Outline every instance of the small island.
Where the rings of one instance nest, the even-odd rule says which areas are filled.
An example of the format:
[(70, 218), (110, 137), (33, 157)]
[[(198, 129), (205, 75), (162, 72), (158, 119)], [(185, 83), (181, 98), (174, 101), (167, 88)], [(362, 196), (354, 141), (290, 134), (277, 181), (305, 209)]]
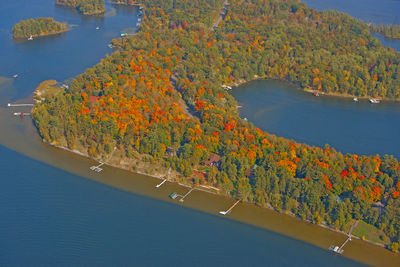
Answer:
[(56, 0), (56, 5), (59, 5), (74, 8), (81, 14), (86, 15), (96, 15), (103, 14), (105, 11), (104, 0)]
[(37, 37), (57, 34), (68, 31), (69, 29), (65, 23), (58, 22), (51, 18), (45, 18), (39, 17), (41, 18), (23, 20), (14, 25), (13, 30), (13, 37), (17, 39), (25, 38), (32, 39), (33, 37)]
[(369, 24), (370, 30), (386, 38), (391, 39), (400, 39), (400, 25), (392, 24), (385, 25), (381, 24), (378, 25), (374, 24)]

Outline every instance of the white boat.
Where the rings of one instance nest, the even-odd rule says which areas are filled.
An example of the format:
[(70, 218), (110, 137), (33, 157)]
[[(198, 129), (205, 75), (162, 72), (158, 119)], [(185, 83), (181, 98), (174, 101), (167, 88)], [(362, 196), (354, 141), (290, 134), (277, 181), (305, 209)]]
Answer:
[(13, 78), (18, 78), (18, 74), (15, 74), (14, 73)]
[(358, 98), (356, 97), (354, 97), (353, 100), (354, 102), (358, 102)]
[(336, 246), (332, 246), (328, 249), (331, 251), (338, 254), (342, 254), (343, 253), (343, 249), (339, 248), (341, 247)]
[(101, 28), (98, 26), (97, 25), (96, 30), (99, 30)]
[(380, 103), (380, 101), (376, 99), (372, 98), (370, 99), (369, 100), (371, 104), (376, 104)]
[(29, 36), (28, 40), (33, 40), (33, 36), (31, 34), (30, 37)]

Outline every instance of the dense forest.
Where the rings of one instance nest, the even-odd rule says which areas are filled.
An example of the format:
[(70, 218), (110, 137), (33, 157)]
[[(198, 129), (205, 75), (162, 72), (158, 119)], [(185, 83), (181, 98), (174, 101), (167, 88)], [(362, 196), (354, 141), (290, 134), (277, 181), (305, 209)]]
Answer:
[(136, 0), (111, 0), (110, 2), (114, 4), (130, 5), (137, 5), (139, 2)]
[(386, 38), (393, 39), (400, 39), (400, 25), (395, 25), (397, 24), (391, 25), (392, 24), (386, 25), (380, 24), (378, 25), (374, 24), (370, 24), (370, 27), (371, 31), (375, 32), (381, 35)]
[(30, 36), (34, 37), (50, 35), (68, 31), (66, 23), (61, 23), (56, 21), (52, 18), (38, 18), (32, 19), (23, 20), (14, 25), (13, 30), (12, 28), (14, 38), (29, 38)]
[(217, 28), (213, 32), (212, 27), (223, 9), (223, 1), (180, 0), (176, 1), (142, 0), (145, 7), (142, 26), (137, 35), (113, 40), (113, 44), (120, 49), (74, 79), (68, 88), (38, 103), (33, 110), (33, 119), (44, 141), (56, 145), (79, 150), (94, 158), (107, 157), (115, 148), (128, 159), (147, 154), (155, 166), (170, 167), (181, 174), (180, 181), (217, 187), (224, 194), (299, 217), (317, 224), (323, 224), (342, 230), (353, 220), (361, 220), (380, 229), (390, 238), (392, 251), (397, 251), (400, 238), (400, 162), (392, 156), (365, 156), (340, 153), (330, 146), (312, 147), (266, 133), (239, 117), (236, 100), (221, 86), (259, 78), (284, 79), (319, 91), (400, 99), (400, 54), (380, 44), (379, 40), (370, 35), (368, 26), (347, 15), (333, 11), (319, 12), (295, 0), (282, 1), (262, 0), (231, 0)]
[(101, 14), (105, 12), (104, 0), (56, 0), (56, 4), (59, 5), (75, 8), (78, 12), (84, 15), (90, 15)]

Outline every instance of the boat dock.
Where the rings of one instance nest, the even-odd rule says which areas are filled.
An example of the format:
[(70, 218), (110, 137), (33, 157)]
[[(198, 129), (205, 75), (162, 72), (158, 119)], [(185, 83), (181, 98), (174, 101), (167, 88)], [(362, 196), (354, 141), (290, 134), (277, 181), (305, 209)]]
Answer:
[(99, 162), (100, 164), (96, 166), (91, 166), (90, 169), (97, 172), (101, 172), (103, 169), (100, 167), (104, 165), (104, 163), (100, 161)]
[(28, 104), (30, 103), (22, 104), (24, 103), (18, 104), (16, 104), (8, 103), (8, 107), (15, 107), (30, 106), (34, 106), (34, 104)]
[(12, 114), (15, 116), (20, 116), (21, 117), (25, 116), (29, 116), (32, 114), (30, 113), (20, 112), (16, 112)]
[(182, 196), (175, 192), (172, 193), (168, 196), (172, 199), (175, 199), (179, 197), (180, 197), (179, 202), (184, 202), (184, 200), (194, 189), (195, 191), (195, 187), (192, 187), (186, 194)]
[(167, 180), (167, 179), (166, 177), (163, 181), (155, 186), (157, 188), (161, 187)]
[(170, 175), (171, 167), (170, 169), (169, 167), (168, 172), (163, 181), (155, 186), (157, 188), (161, 187), (168, 179), (168, 178)]
[(186, 197), (196, 188), (194, 187), (192, 187), (184, 196), (183, 195), (179, 201), (182, 202), (183, 202)]
[(333, 252), (338, 254), (342, 254), (344, 252), (343, 248), (348, 242), (352, 240), (351, 237), (352, 230), (358, 225), (359, 221), (358, 221), (354, 223), (350, 230), (348, 234), (348, 237), (340, 247), (338, 246), (333, 246), (333, 245), (329, 247), (329, 250)]
[(234, 207), (241, 201), (239, 200), (237, 200), (228, 210), (224, 211), (220, 211), (219, 214), (224, 215), (225, 215), (229, 214)]

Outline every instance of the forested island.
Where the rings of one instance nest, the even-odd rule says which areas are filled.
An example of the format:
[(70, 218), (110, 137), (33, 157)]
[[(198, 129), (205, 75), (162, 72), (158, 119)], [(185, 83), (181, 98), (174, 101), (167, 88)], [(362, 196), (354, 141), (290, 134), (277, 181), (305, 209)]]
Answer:
[(231, 0), (221, 15), (225, 3), (220, 0), (203, 1), (199, 0), (161, 1), (141, 0), (144, 7), (143, 23), (137, 35), (114, 40), (118, 50), (74, 79), (68, 89), (55, 90), (35, 105), (32, 117), (44, 142), (79, 152), (95, 159), (107, 159), (113, 153), (108, 163), (135, 171), (160, 174), (172, 169), (171, 180), (193, 185), (203, 185), (216, 188), (219, 193), (292, 215), (312, 222), (343, 230), (358, 219), (382, 235), (376, 240), (397, 253), (400, 240), (400, 162), (392, 156), (365, 156), (340, 153), (330, 146), (314, 147), (271, 135), (240, 118), (235, 99), (225, 90), (226, 86), (261, 78), (288, 80), (301, 86), (326, 93), (400, 99), (400, 54), (383, 45), (370, 34), (369, 26), (343, 13), (332, 11), (317, 11), (296, 0), (281, 1), (263, 0)]
[(370, 24), (370, 27), (371, 31), (375, 32), (381, 35), (386, 38), (393, 39), (400, 39), (400, 25), (393, 24), (386, 25), (380, 24), (378, 25), (374, 24)]
[(56, 5), (59, 5), (74, 8), (81, 14), (86, 15), (94, 15), (103, 14), (105, 11), (104, 0), (56, 0)]
[(13, 30), (12, 28), (14, 38), (26, 38), (44, 36), (50, 35), (57, 34), (68, 31), (69, 29), (65, 23), (58, 22), (51, 18), (38, 18), (32, 19), (23, 20), (14, 25)]

